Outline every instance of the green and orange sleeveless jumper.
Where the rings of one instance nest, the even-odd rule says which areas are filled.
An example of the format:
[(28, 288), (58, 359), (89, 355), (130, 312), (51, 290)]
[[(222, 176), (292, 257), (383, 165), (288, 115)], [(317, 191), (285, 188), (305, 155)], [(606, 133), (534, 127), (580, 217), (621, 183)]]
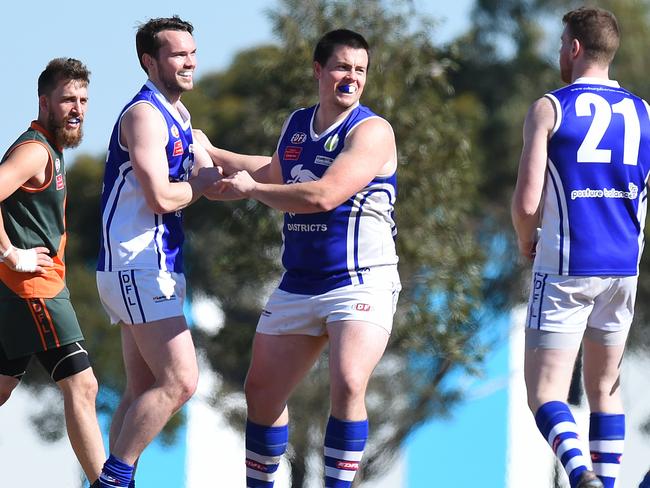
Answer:
[(40, 144), (47, 150), (49, 157), (47, 164), (45, 181), (40, 187), (32, 187), (26, 183), (0, 204), (6, 232), (15, 247), (26, 249), (43, 246), (48, 248), (54, 264), (45, 274), (22, 273), (11, 270), (5, 263), (0, 264), (0, 342), (6, 355), (11, 358), (51, 349), (83, 339), (74, 311), (70, 303), (65, 278), (64, 248), (66, 240), (65, 217), (66, 190), (65, 169), (62, 149), (56, 146), (50, 134), (36, 122), (32, 122), (30, 128), (18, 137), (0, 161), (1, 166), (15, 149), (24, 144)]

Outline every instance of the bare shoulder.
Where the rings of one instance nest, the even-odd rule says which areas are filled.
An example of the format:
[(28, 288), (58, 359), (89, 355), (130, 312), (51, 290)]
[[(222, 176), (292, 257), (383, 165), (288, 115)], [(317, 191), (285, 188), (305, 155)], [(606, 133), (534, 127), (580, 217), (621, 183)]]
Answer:
[(50, 155), (48, 150), (43, 143), (36, 141), (29, 141), (14, 148), (7, 156), (4, 162), (0, 167), (0, 193), (2, 199), (13, 192), (19, 186), (34, 178), (38, 179), (37, 185), (41, 185), (45, 177), (44, 173), (50, 160)]
[(353, 129), (348, 136), (351, 142), (358, 142), (366, 144), (388, 143), (394, 145), (394, 141), (395, 139), (392, 127), (388, 121), (378, 116), (364, 120), (355, 127)]
[(149, 103), (143, 102), (134, 105), (127, 110), (123, 115), (120, 124), (120, 137), (124, 145), (128, 147), (130, 142), (136, 140), (140, 141), (153, 139), (162, 141), (166, 140), (167, 134), (167, 127), (164, 118), (158, 109)]
[(49, 152), (45, 145), (38, 141), (34, 140), (23, 143), (13, 149), (6, 159), (4, 163), (1, 167), (10, 168), (15, 165), (19, 168), (21, 173), (30, 177), (35, 175), (47, 165), (50, 157)]
[(125, 127), (129, 125), (137, 125), (140, 123), (154, 123), (164, 124), (164, 119), (159, 110), (151, 104), (147, 102), (141, 102), (133, 105), (122, 115), (122, 127)]
[(555, 108), (552, 102), (548, 97), (544, 96), (536, 100), (529, 108), (526, 118), (526, 123), (550, 129), (554, 126), (556, 114), (555, 112)]
[(44, 144), (35, 140), (23, 143), (14, 148), (10, 154), (6, 158), (7, 161), (14, 160), (19, 160), (23, 163), (28, 162), (35, 164), (41, 163), (45, 164), (49, 158), (49, 153)]

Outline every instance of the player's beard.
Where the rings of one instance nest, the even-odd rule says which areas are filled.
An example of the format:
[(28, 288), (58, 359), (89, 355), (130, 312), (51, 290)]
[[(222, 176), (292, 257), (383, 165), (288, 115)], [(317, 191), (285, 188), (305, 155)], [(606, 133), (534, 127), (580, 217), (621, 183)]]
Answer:
[(72, 148), (76, 147), (80, 144), (83, 137), (83, 121), (80, 117), (80, 122), (78, 128), (70, 130), (65, 127), (67, 117), (61, 121), (57, 121), (51, 113), (48, 119), (49, 131), (52, 133), (57, 145), (63, 148)]

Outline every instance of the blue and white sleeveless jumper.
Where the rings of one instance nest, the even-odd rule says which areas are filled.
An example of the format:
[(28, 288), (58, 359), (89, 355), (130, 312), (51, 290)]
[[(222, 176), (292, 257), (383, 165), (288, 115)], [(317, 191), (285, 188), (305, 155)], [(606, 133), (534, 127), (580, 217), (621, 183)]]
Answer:
[(180, 102), (178, 110), (171, 105), (151, 81), (147, 81), (138, 93), (123, 109), (115, 125), (111, 136), (106, 163), (101, 201), (102, 229), (98, 267), (98, 271), (112, 271), (128, 269), (155, 269), (179, 273), (183, 272), (182, 246), (184, 239), (181, 211), (158, 215), (148, 206), (142, 189), (134, 173), (128, 150), (119, 141), (121, 119), (125, 113), (134, 106), (141, 103), (147, 103), (159, 111), (168, 128), (168, 138), (165, 148), (169, 169), (169, 178), (172, 182), (187, 181), (193, 165), (192, 142), (192, 131), (189, 113)]
[(553, 102), (556, 114), (556, 123), (548, 143), (548, 160), (541, 228), (533, 271), (542, 273), (573, 276), (630, 276), (638, 274), (638, 265), (644, 245), (643, 229), (645, 223), (647, 200), (647, 182), (650, 169), (650, 109), (645, 101), (619, 86), (618, 82), (602, 79), (582, 78), (567, 86), (545, 95)]
[[(290, 293), (316, 295), (348, 285), (364, 283), (364, 275), (368, 276), (376, 271), (395, 269), (398, 259), (395, 248), (396, 226), (393, 215), (397, 193), (396, 172), (384, 177), (376, 177), (364, 188), (331, 211), (307, 214), (285, 213), (283, 231), (284, 244), (282, 258), (285, 271), (279, 288)], [(378, 116), (366, 107), (358, 104), (346, 118), (336, 123), (320, 134), (316, 134), (313, 128), (318, 105), (298, 110), (292, 114), (286, 123), (277, 148), (282, 170), (283, 181), (287, 184), (319, 180), (345, 146), (346, 139), (359, 124)]]

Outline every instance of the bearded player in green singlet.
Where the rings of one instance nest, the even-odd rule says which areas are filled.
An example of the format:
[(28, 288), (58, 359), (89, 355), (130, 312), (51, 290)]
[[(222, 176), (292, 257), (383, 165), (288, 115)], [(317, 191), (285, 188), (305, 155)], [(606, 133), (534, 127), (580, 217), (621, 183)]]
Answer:
[(88, 479), (93, 482), (98, 478), (105, 455), (95, 409), (97, 382), (90, 365), (78, 322), (70, 301), (65, 279), (64, 249), (66, 240), (65, 215), (66, 184), (63, 148), (78, 146), (82, 137), (82, 126), (88, 98), (87, 91), (90, 73), (80, 61), (70, 58), (58, 58), (51, 61), (38, 78), (39, 117), (11, 146), (0, 163), (0, 307), (0, 405), (4, 404), (20, 380), (32, 356), (36, 357), (63, 393), (66, 425), (71, 445)]

